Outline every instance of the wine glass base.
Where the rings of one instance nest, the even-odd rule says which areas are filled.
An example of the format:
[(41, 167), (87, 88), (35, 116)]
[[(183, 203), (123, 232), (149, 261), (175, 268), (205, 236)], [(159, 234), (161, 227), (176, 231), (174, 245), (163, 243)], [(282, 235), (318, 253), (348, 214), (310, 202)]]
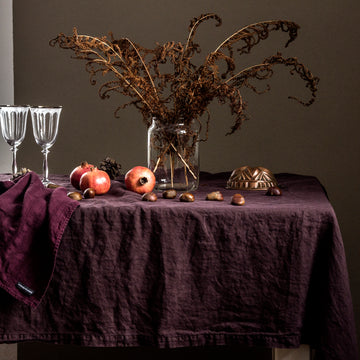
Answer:
[(45, 187), (46, 187), (52, 182), (48, 179), (42, 179), (41, 181), (44, 186)]

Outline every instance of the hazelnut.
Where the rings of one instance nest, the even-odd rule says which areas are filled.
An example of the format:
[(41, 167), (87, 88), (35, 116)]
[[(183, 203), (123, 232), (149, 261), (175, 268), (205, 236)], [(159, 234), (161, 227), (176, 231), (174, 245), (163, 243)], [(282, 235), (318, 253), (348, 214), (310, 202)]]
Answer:
[(91, 188), (88, 188), (84, 190), (83, 194), (84, 198), (88, 199), (93, 198), (94, 198), (96, 194), (95, 189)]
[(208, 194), (207, 193), (206, 200), (219, 201), (223, 201), (224, 199), (222, 193), (219, 191), (216, 191), (212, 192)]
[(76, 192), (69, 192), (68, 191), (67, 196), (70, 198), (74, 200), (80, 201), (81, 199), (82, 201), (82, 197), (81, 193), (74, 191)]
[(58, 185), (53, 183), (49, 183), (48, 185), (47, 183), (47, 188), (55, 189), (56, 188), (61, 187), (61, 185)]
[(177, 193), (175, 189), (168, 189), (170, 190), (165, 190), (162, 195), (164, 197), (162, 198), (169, 199), (174, 199), (176, 197)]
[(185, 192), (180, 195), (179, 200), (182, 202), (194, 202), (195, 198), (193, 194), (188, 192)]
[(232, 196), (231, 203), (231, 204), (241, 206), (245, 204), (245, 198), (240, 194), (235, 194)]
[(156, 194), (152, 192), (149, 192), (142, 195), (142, 200), (144, 201), (148, 201), (153, 202), (157, 201), (157, 196)]
[(281, 196), (282, 194), (282, 192), (280, 188), (276, 186), (271, 186), (273, 187), (269, 187), (266, 193), (266, 195), (271, 196)]

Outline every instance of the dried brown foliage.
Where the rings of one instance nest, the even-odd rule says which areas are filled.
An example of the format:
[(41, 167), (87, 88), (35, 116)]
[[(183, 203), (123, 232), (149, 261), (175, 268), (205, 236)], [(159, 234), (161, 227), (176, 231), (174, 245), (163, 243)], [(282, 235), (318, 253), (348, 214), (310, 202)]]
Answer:
[[(296, 39), (299, 26), (294, 22), (282, 20), (267, 21), (249, 25), (237, 31), (226, 39), (212, 52), (207, 55), (202, 65), (196, 66), (192, 60), (194, 55), (200, 53), (200, 46), (194, 40), (197, 29), (203, 22), (211, 19), (216, 22), (216, 26), (221, 26), (221, 18), (214, 14), (203, 14), (191, 20), (186, 44), (170, 42), (161, 45), (157, 43), (154, 49), (147, 49), (126, 38), (116, 40), (110, 32), (109, 38), (80, 35), (75, 27), (72, 35), (68, 36), (62, 33), (49, 42), (51, 46), (57, 45), (64, 49), (74, 50), (75, 58), (86, 60), (86, 69), (90, 74), (91, 84), (96, 85), (96, 76), (110, 74), (114, 77), (100, 86), (99, 91), (100, 98), (108, 98), (113, 91), (131, 97), (130, 101), (118, 107), (115, 113), (129, 105), (133, 105), (141, 111), (145, 124), (149, 127), (153, 116), (163, 119), (164, 123), (175, 123), (180, 120), (190, 123), (194, 118), (201, 124), (202, 115), (207, 112), (208, 105), (216, 98), (219, 102), (228, 104), (235, 119), (229, 134), (239, 129), (246, 116), (246, 104), (242, 97), (240, 90), (246, 86), (256, 92), (261, 93), (249, 80), (262, 80), (270, 78), (273, 74), (274, 65), (280, 64), (290, 67), (291, 74), (297, 73), (305, 82), (311, 93), (311, 98), (306, 102), (290, 96), (306, 106), (311, 104), (315, 98), (319, 79), (312, 74), (306, 67), (295, 58), (285, 58), (279, 53), (266, 59), (261, 63), (236, 72), (235, 56), (250, 52), (262, 40), (266, 40), (272, 31), (281, 31), (288, 34), (287, 46)], [(172, 72), (162, 72), (163, 64), (171, 64)], [(206, 120), (206, 138), (209, 122), (209, 115)], [(225, 67), (225, 71), (221, 71)]]

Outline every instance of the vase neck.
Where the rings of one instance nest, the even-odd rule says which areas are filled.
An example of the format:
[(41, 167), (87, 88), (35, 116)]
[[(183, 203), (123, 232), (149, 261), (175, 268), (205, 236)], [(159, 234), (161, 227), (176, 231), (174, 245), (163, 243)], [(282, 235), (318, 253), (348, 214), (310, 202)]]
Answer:
[(172, 117), (162, 118), (154, 116), (152, 118), (152, 124), (154, 125), (171, 126), (175, 126), (175, 125), (180, 127), (183, 126), (194, 126), (195, 121), (193, 120), (195, 119), (189, 119), (181, 116), (177, 117)]

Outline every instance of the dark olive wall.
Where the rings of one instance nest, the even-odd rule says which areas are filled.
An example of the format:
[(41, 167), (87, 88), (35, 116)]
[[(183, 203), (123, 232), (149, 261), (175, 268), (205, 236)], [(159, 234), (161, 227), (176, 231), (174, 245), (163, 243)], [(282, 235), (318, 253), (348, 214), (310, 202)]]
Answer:
[[(272, 92), (260, 96), (246, 90), (242, 95), (248, 102), (251, 119), (243, 124), (241, 131), (231, 136), (225, 136), (233, 121), (229, 109), (216, 103), (210, 105), (211, 117), (209, 140), (201, 145), (201, 170), (214, 172), (234, 169), (243, 165), (264, 166), (275, 172), (290, 172), (317, 176), (325, 186), (339, 219), (345, 246), (358, 328), (360, 329), (360, 263), (359, 212), (360, 196), (359, 87), (358, 82), (360, 75), (358, 42), (360, 34), (359, 22), (360, 4), (359, 0), (280, 0), (276, 1), (262, 0), (206, 0), (136, 0), (132, 1), (112, 0), (14, 0), (15, 92), (15, 103), (63, 105), (59, 135), (49, 157), (51, 172), (67, 173), (82, 160), (97, 163), (108, 154), (121, 162), (124, 172), (135, 165), (146, 165), (146, 129), (138, 112), (130, 108), (121, 112), (119, 120), (113, 117), (113, 112), (125, 99), (115, 95), (108, 100), (101, 100), (97, 94), (97, 87), (91, 86), (82, 61), (71, 59), (71, 52), (48, 46), (48, 41), (61, 32), (70, 34), (75, 25), (80, 33), (102, 36), (112, 31), (115, 37), (129, 37), (135, 42), (150, 48), (155, 42), (186, 41), (189, 19), (206, 12), (216, 12), (223, 20), (223, 25), (217, 29), (211, 20), (199, 28), (197, 40), (202, 46), (204, 56), (229, 35), (245, 25), (263, 20), (278, 19), (292, 20), (301, 25), (298, 39), (285, 49), (286, 34), (274, 33), (254, 49), (253, 53), (239, 57), (239, 64), (243, 67), (261, 62), (263, 58), (280, 51), (286, 56), (296, 56), (321, 78), (317, 101), (308, 109), (287, 98), (288, 95), (308, 96), (304, 83), (279, 66), (271, 80)], [(37, 171), (41, 169), (41, 150), (34, 142), (29, 125), (26, 139), (19, 152), (19, 164)]]

